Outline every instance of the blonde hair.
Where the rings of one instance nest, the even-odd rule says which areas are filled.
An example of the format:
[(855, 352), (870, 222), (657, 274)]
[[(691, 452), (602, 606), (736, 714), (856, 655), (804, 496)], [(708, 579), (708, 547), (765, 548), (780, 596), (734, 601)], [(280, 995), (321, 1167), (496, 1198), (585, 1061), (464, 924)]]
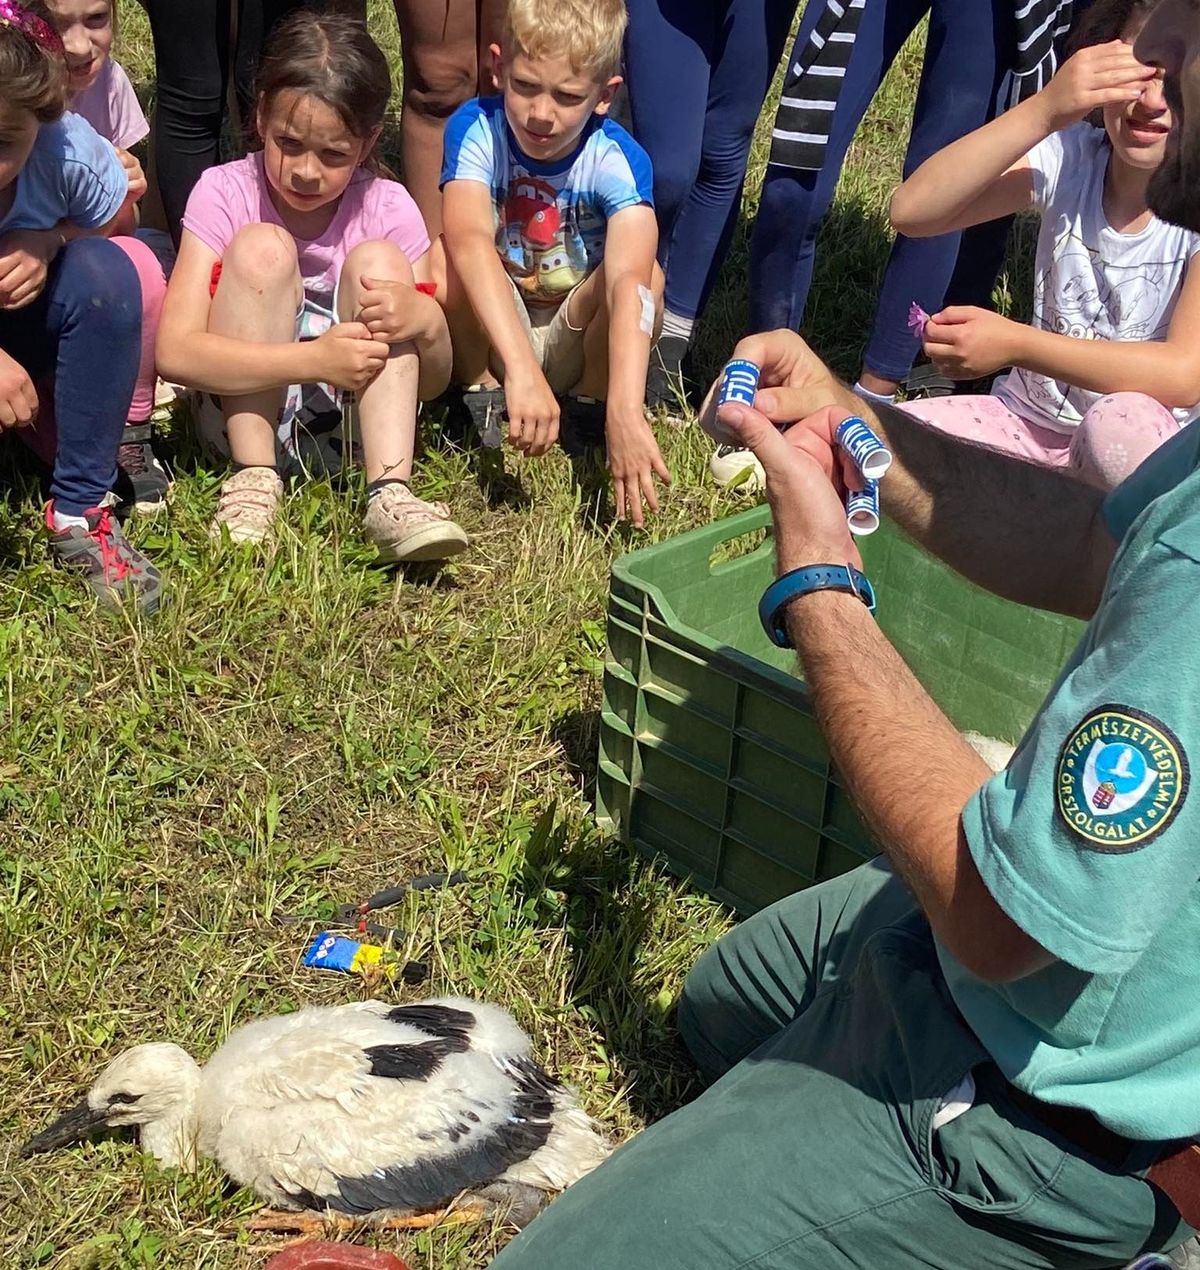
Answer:
[(593, 74), (599, 79), (606, 79), (619, 72), (627, 15), (624, 0), (508, 0), (504, 38), (506, 47), (514, 46), (531, 58), (566, 56), (575, 70)]

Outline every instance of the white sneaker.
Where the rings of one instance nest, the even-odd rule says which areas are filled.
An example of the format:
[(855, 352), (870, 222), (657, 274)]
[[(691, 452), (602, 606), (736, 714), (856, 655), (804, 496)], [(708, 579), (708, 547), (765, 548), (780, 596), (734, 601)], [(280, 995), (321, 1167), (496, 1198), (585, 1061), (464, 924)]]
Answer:
[(753, 492), (765, 486), (765, 473), (760, 463), (752, 451), (732, 445), (725, 444), (717, 447), (710, 461), (710, 471), (717, 484), (726, 489)]
[(380, 562), (420, 561), (445, 559), (464, 550), (468, 544), (468, 536), (450, 517), (450, 510), (444, 503), (424, 501), (413, 494), (406, 484), (396, 481), (384, 486), (369, 498), (364, 521), (364, 536), (378, 549)]
[(283, 483), (276, 470), (266, 467), (248, 467), (230, 475), (221, 487), (217, 512), (210, 527), (210, 537), (219, 541), (226, 532), (233, 543), (262, 542), (273, 537), (274, 527), (283, 493)]

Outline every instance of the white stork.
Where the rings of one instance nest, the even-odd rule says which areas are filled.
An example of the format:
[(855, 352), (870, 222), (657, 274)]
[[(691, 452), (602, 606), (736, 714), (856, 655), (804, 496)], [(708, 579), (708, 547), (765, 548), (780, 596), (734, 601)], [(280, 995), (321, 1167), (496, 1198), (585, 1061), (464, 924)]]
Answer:
[(22, 1147), (26, 1156), (64, 1145), (107, 1126), (140, 1126), (141, 1147), (167, 1166), (192, 1168), (198, 1155), (214, 1157), (231, 1177), (277, 1207), (355, 1219), (392, 1220), (445, 1207), (464, 1192), (502, 1201), (521, 1225), (550, 1194), (565, 1188), (599, 1164), (612, 1149), (570, 1091), (554, 1080), (531, 1058), (531, 1042), (508, 1012), (494, 1005), (448, 998), (398, 1006), (377, 1002), (310, 1008), (248, 1024), (234, 1031), (202, 1068), (179, 1046), (156, 1042), (124, 1051), (105, 1068), (82, 1101)]

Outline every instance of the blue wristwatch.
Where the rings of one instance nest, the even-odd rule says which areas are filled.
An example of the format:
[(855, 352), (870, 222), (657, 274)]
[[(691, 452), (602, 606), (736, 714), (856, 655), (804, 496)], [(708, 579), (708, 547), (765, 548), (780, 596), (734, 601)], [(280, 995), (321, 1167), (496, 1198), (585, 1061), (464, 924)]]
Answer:
[(782, 648), (791, 647), (784, 616), (785, 607), (796, 598), (815, 591), (834, 590), (846, 592), (857, 596), (873, 615), (876, 607), (876, 597), (872, 586), (866, 575), (849, 565), (821, 564), (792, 570), (781, 576), (764, 591), (758, 606), (759, 617), (764, 630), (773, 643)]

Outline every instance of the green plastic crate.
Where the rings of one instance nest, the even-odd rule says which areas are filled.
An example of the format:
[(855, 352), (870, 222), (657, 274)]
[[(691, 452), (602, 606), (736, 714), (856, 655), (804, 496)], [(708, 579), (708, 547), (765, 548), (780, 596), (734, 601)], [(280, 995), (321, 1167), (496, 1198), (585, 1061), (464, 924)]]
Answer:
[[(752, 912), (782, 896), (845, 871), (875, 854), (850, 800), (838, 782), (791, 651), (773, 647), (757, 621), (757, 600), (774, 576), (773, 539), (737, 556), (732, 541), (770, 529), (769, 509), (761, 506), (616, 560), (611, 579), (597, 781), (597, 812), (602, 827), (744, 913)], [(956, 727), (1010, 742), (1021, 736), (1082, 630), (1077, 621), (1006, 602), (971, 585), (888, 525), (859, 544), (877, 595), (879, 624)]]

